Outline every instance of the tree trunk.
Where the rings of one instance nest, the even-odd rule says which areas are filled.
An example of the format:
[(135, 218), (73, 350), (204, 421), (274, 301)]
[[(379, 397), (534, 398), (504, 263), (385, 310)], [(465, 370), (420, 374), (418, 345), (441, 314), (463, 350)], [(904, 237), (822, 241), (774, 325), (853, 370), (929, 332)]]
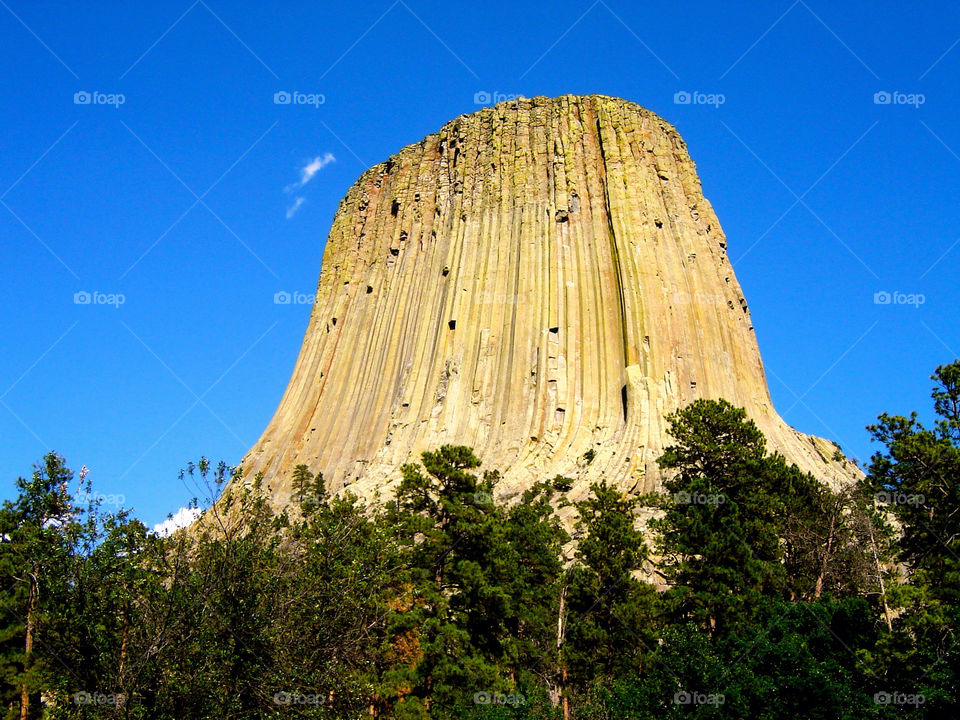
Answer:
[[(29, 575), (29, 584), (25, 634), (24, 656), (24, 676), (28, 671), (33, 650), (34, 630), (34, 618), (37, 599), (36, 574), (32, 571)], [(21, 684), (20, 711), (19, 720), (29, 720), (30, 698), (26, 677)]]
[(562, 706), (563, 720), (570, 720), (570, 709), (566, 686), (567, 682), (567, 668), (562, 656), (562, 650), (565, 634), (565, 599), (567, 587), (563, 586), (561, 590), (558, 615), (557, 636), (557, 643), (558, 661), (560, 665), (560, 680), (559, 693)]
[(883, 578), (882, 567), (880, 561), (873, 532), (872, 523), (869, 529), (872, 553), (874, 557), (878, 576), (878, 581), (880, 588), (884, 611), (885, 621), (889, 631), (892, 631), (892, 617), (887, 603), (885, 585)]
[(125, 669), (127, 654), (128, 638), (130, 626), (129, 610), (129, 606), (124, 606), (123, 623), (121, 635), (121, 642), (118, 675), (118, 683), (121, 689), (125, 689), (124, 680)]
[(840, 511), (840, 507), (834, 507), (834, 511), (831, 515), (830, 521), (830, 525), (826, 547), (816, 581), (813, 596), (815, 600), (821, 597), (823, 590), (824, 581), (830, 558), (835, 537), (837, 516)]

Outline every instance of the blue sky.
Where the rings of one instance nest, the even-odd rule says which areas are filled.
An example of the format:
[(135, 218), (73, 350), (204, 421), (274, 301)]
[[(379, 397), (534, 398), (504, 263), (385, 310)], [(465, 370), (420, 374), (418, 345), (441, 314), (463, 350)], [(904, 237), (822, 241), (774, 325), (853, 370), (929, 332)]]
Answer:
[[(494, 95), (600, 93), (632, 99), (671, 121), (685, 138), (722, 225), (751, 309), (776, 407), (798, 429), (835, 439), (851, 454), (865, 460), (874, 449), (864, 428), (880, 412), (927, 411), (931, 370), (960, 355), (960, 222), (960, 99), (960, 11), (955, 3), (781, 1), (641, 4), (617, 0), (456, 4), (418, 0), (348, 3), (237, 2), (83, 3), (1, 0), (0, 153), (0, 459), (4, 496), (48, 449), (58, 450), (76, 469), (85, 464), (98, 492), (123, 496), (148, 523), (158, 522), (194, 494), (176, 479), (179, 468), (202, 455), (235, 463), (260, 435), (285, 389), (307, 323), (309, 306), (275, 304), (275, 292), (313, 292), (328, 227), (340, 198), (361, 171)], [(274, 102), (281, 92), (301, 94), (288, 104)]]

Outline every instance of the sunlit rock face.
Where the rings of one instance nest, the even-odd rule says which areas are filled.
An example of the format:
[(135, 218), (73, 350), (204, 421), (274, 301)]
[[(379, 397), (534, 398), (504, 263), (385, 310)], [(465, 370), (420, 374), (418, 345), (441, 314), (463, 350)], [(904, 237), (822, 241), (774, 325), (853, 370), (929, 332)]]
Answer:
[(601, 477), (633, 492), (655, 489), (660, 477), (656, 459), (669, 441), (663, 416), (697, 398), (723, 398), (745, 408), (767, 436), (770, 447), (823, 480), (837, 485), (858, 473), (827, 441), (797, 433), (773, 409), (748, 308), (727, 255), (727, 242), (680, 136), (664, 119), (630, 102), (601, 95), (513, 100), (460, 117), (364, 173), (341, 201), (326, 243), (315, 304), (291, 380), (271, 422), (243, 462), (247, 479), (261, 470), (275, 498), (290, 490), (293, 467), (301, 463), (325, 476), (329, 489), (387, 497), (398, 481), (400, 466), (445, 443), (473, 446), (487, 468), (501, 471), (497, 493), (509, 498), (538, 480), (561, 474), (572, 478), (574, 499)]

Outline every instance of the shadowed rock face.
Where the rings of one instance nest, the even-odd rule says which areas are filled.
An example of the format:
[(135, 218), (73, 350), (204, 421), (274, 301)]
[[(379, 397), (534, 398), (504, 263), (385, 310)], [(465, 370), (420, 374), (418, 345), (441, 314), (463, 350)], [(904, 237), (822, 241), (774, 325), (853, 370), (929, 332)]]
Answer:
[(388, 494), (399, 478), (399, 466), (444, 443), (473, 446), (488, 468), (502, 472), (498, 493), (513, 495), (537, 480), (564, 474), (574, 479), (574, 499), (602, 476), (628, 490), (651, 491), (660, 479), (656, 459), (668, 443), (663, 415), (698, 398), (724, 398), (745, 408), (767, 436), (771, 448), (832, 485), (856, 475), (853, 465), (834, 461), (835, 446), (787, 427), (773, 409), (748, 308), (727, 256), (725, 236), (701, 186), (683, 140), (669, 123), (633, 103), (601, 95), (517, 100), (463, 116), (363, 174), (341, 202), (325, 248), (316, 301), (292, 378), (272, 421), (243, 462), (247, 479), (262, 470), (276, 498), (291, 487), (292, 469), (301, 462), (323, 473), (331, 490)]

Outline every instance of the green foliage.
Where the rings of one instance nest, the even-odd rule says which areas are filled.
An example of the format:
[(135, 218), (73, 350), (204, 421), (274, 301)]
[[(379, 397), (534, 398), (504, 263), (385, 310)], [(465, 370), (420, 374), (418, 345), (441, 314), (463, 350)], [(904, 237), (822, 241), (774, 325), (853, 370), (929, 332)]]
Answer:
[(567, 606), (563, 660), (575, 686), (584, 687), (641, 671), (643, 652), (656, 643), (653, 624), (655, 592), (649, 584), (639, 581), (635, 575), (643, 567), (648, 551), (641, 532), (636, 527), (636, 498), (630, 499), (605, 483), (592, 485), (592, 496), (575, 504), (578, 514), (576, 534), (579, 540), (575, 564), (569, 569), (566, 579)]
[(394, 637), (417, 645), (418, 655), (408, 667), (399, 669), (396, 685), (405, 685), (410, 695), (402, 704), (449, 712), (471, 700), (475, 692), (514, 692), (519, 684), (536, 675), (554, 675), (550, 628), (556, 617), (561, 567), (558, 554), (565, 537), (550, 507), (551, 488), (541, 483), (525, 493), (522, 503), (507, 510), (493, 501), (497, 475), (489, 472), (480, 477), (470, 472), (481, 464), (469, 448), (446, 446), (423, 454), (423, 466), (405, 465), (395, 501), (385, 520), (395, 529), (409, 557), (410, 609), (397, 618)]
[(44, 684), (42, 679), (51, 658), (34, 650), (48, 622), (56, 622), (56, 602), (63, 594), (62, 578), (70, 564), (72, 543), (86, 528), (74, 516), (75, 509), (68, 488), (74, 476), (60, 456), (50, 452), (28, 479), (20, 478), (15, 482), (19, 494), (16, 500), (5, 502), (0, 513), (0, 568), (3, 572), (2, 602), (8, 624), (0, 635), (0, 650), (3, 654), (4, 697), (5, 705), (22, 704), (36, 707)]
[(506, 509), (505, 526), (505, 549), (509, 554), (509, 566), (513, 568), (506, 578), (505, 589), (511, 601), (512, 611), (506, 629), (510, 644), (508, 668), (518, 687), (534, 688), (538, 682), (554, 686), (559, 682), (556, 652), (556, 632), (563, 582), (562, 548), (570, 538), (561, 526), (552, 506), (553, 490), (546, 483), (538, 483), (524, 493), (520, 502)]
[(855, 719), (877, 716), (872, 689), (865, 685), (857, 657), (849, 649), (872, 644), (875, 634), (870, 607), (860, 599), (840, 602), (804, 603), (764, 602), (756, 614), (756, 627), (737, 628), (723, 637), (712, 639), (695, 624), (671, 625), (663, 630), (660, 643), (648, 659), (649, 670), (641, 677), (623, 676), (581, 701), (585, 706), (578, 717), (657, 719), (667, 717), (736, 718), (746, 720), (790, 720), (794, 718)]
[(667, 418), (676, 443), (666, 449), (659, 461), (663, 469), (674, 473), (664, 484), (667, 493), (651, 496), (652, 504), (663, 513), (650, 523), (657, 535), (660, 571), (670, 586), (664, 597), (666, 609), (676, 621), (691, 620), (715, 634), (752, 622), (754, 611), (770, 600), (815, 600), (826, 594), (840, 596), (860, 595), (877, 590), (879, 580), (871, 549), (882, 555), (885, 532), (870, 508), (870, 494), (860, 487), (835, 492), (775, 454), (766, 454), (764, 437), (743, 410), (722, 401), (699, 400)]
[(936, 420), (933, 427), (925, 427), (914, 412), (908, 417), (883, 414), (869, 429), (885, 449), (873, 455), (867, 479), (882, 507), (894, 517), (900, 531), (895, 547), (910, 581), (890, 593), (900, 607), (891, 629), (872, 658), (879, 673), (928, 698), (930, 712), (955, 713), (960, 709), (960, 649), (957, 642), (960, 629), (960, 450), (960, 360), (937, 368), (931, 379), (935, 382), (931, 393)]
[[(217, 499), (193, 526), (163, 538), (151, 533), (125, 509), (104, 513), (82, 471), (78, 490), (63, 458), (50, 453), (0, 509), (0, 602), (6, 611), (0, 630), (0, 689), (5, 717), (50, 718), (354, 718), (532, 720), (689, 717), (756, 718), (851, 718), (952, 717), (957, 715), (960, 542), (960, 362), (937, 368), (932, 400), (937, 420), (928, 428), (916, 418), (883, 415), (871, 429), (882, 446), (862, 483), (837, 490), (826, 487), (766, 450), (764, 438), (742, 410), (722, 401), (698, 401), (669, 417), (674, 443), (663, 453), (664, 492), (639, 498), (601, 481), (582, 493), (573, 480), (558, 476), (502, 503), (497, 479), (467, 447), (444, 446), (403, 468), (396, 495), (380, 507), (368, 507), (348, 493), (328, 493), (322, 474), (301, 464), (289, 479), (293, 497), (272, 496), (262, 480), (202, 459), (182, 474)], [(568, 512), (575, 545), (557, 515)]]
[(874, 439), (886, 446), (884, 452), (874, 455), (868, 471), (880, 498), (904, 528), (898, 546), (901, 558), (915, 576), (940, 599), (956, 604), (960, 598), (960, 508), (960, 361), (950, 365), (938, 367), (932, 379), (937, 383), (932, 392), (937, 420), (932, 428), (924, 427), (913, 412), (910, 417), (881, 415), (877, 424), (870, 426)]
[(667, 418), (676, 444), (666, 448), (659, 462), (662, 468), (675, 474), (663, 483), (669, 494), (659, 497), (657, 505), (664, 513), (650, 523), (658, 535), (658, 551), (662, 556), (662, 573), (670, 585), (668, 604), (676, 619), (690, 619), (712, 632), (722, 632), (750, 619), (752, 611), (762, 597), (775, 598), (784, 596), (787, 582), (781, 542), (786, 519), (785, 497), (796, 487), (812, 482), (777, 456), (766, 456), (764, 437), (743, 410), (722, 401), (699, 400)]

